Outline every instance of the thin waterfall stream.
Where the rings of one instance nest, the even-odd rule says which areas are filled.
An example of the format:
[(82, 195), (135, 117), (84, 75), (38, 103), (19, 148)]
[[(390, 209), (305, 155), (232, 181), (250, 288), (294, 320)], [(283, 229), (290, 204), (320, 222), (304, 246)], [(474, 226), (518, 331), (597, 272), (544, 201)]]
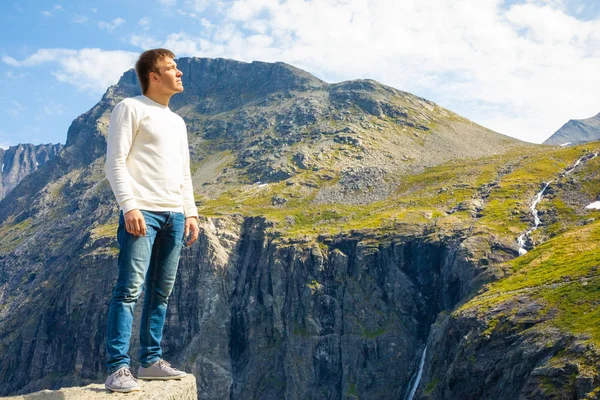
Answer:
[(422, 354), (419, 366), (419, 369), (416, 378), (407, 398), (407, 400), (413, 400), (414, 396), (415, 395), (418, 388), (421, 380), (424, 367), (425, 360), (427, 347), (425, 347)]
[[(517, 238), (517, 242), (519, 246), (519, 255), (523, 255), (527, 253), (527, 250), (525, 248), (527, 238), (538, 228), (541, 222), (538, 213), (537, 206), (542, 199), (548, 188), (553, 181), (552, 180), (544, 184), (543, 188), (535, 196), (530, 206), (531, 211), (534, 218), (534, 224), (528, 231), (521, 235)], [(561, 174), (559, 178), (569, 175), (572, 171), (584, 161), (588, 161), (598, 156), (598, 153), (594, 153), (591, 157), (587, 154), (577, 160), (574, 165), (565, 170), (565, 172)]]

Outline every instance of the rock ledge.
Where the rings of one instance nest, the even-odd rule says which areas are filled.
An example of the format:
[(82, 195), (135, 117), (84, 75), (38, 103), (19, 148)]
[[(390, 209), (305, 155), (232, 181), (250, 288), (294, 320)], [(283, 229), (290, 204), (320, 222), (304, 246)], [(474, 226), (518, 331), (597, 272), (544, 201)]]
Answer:
[(103, 383), (90, 385), (82, 387), (63, 388), (55, 391), (46, 390), (25, 395), (12, 397), (4, 397), (1, 399), (12, 400), (89, 400), (114, 399), (141, 400), (195, 400), (198, 398), (196, 386), (196, 380), (194, 375), (189, 374), (181, 380), (155, 381), (139, 381), (141, 387), (141, 391), (124, 394), (111, 393), (106, 390)]

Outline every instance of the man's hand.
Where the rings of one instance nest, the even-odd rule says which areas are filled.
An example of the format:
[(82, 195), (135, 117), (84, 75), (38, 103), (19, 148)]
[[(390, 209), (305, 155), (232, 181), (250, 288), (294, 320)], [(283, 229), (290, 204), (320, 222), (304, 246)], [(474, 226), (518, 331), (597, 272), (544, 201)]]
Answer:
[(143, 215), (139, 209), (133, 209), (124, 214), (124, 217), (126, 229), (130, 234), (137, 236), (145, 236), (147, 228)]
[(198, 217), (189, 217), (185, 219), (184, 234), (185, 238), (187, 238), (186, 245), (189, 246), (197, 240), (199, 234)]

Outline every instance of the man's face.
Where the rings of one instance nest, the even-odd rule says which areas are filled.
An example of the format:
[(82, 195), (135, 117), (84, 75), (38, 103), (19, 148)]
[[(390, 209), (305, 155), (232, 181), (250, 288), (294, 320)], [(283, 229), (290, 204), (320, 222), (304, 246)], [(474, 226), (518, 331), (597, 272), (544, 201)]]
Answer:
[(183, 74), (180, 70), (177, 69), (177, 65), (173, 59), (165, 57), (158, 62), (158, 67), (160, 74), (151, 73), (156, 79), (152, 79), (156, 89), (161, 92), (171, 94), (179, 93), (183, 91), (183, 86), (181, 78)]

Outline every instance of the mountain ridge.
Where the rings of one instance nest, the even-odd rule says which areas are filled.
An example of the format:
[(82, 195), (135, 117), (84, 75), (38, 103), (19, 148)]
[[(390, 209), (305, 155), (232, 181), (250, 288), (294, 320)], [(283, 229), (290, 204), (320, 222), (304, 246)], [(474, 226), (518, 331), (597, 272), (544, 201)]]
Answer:
[(542, 144), (559, 145), (573, 145), (580, 144), (600, 139), (600, 113), (592, 117), (585, 119), (575, 120), (571, 120), (566, 123)]

